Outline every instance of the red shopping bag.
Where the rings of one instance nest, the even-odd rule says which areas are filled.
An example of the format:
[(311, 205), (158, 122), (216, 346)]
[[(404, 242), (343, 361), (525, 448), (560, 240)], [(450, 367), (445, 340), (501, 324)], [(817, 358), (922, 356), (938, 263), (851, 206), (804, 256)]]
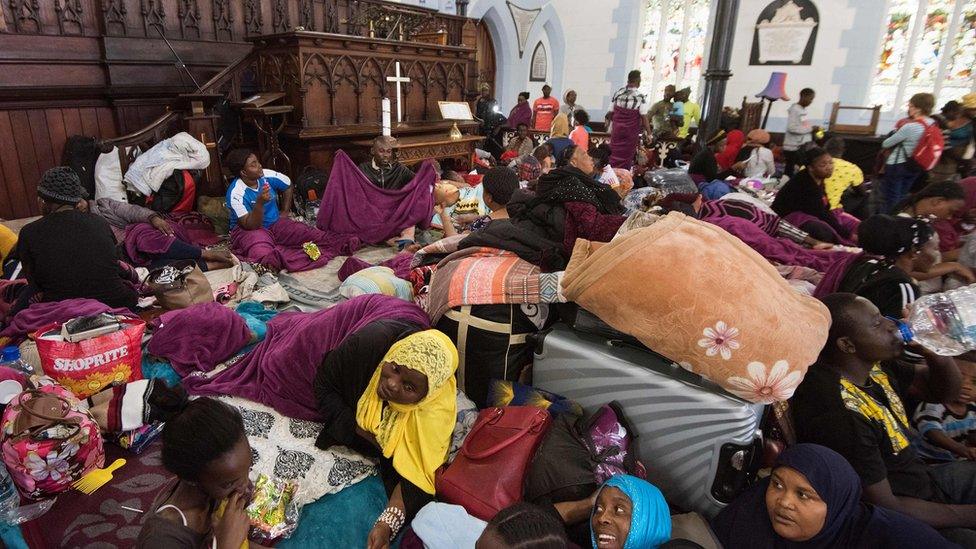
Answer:
[(141, 343), (146, 323), (138, 319), (120, 319), (123, 329), (90, 339), (73, 343), (60, 339), (61, 324), (56, 323), (45, 326), (34, 334), (43, 371), (82, 400), (114, 383), (126, 383), (143, 378), (141, 367)]

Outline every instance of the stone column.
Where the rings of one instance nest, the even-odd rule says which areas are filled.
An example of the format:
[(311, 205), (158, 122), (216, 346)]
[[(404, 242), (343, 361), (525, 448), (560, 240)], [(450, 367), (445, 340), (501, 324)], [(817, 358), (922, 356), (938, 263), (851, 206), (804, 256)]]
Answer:
[(724, 102), (727, 81), (732, 75), (730, 63), (735, 33), (739, 0), (717, 0), (711, 43), (709, 48), (708, 63), (704, 73), (705, 83), (702, 98), (702, 119), (699, 127), (698, 142), (703, 143), (719, 129)]

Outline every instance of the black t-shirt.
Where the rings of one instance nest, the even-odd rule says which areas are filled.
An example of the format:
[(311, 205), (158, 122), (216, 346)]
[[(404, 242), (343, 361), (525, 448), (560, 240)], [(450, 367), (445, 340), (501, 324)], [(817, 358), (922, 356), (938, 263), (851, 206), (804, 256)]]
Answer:
[(138, 297), (136, 290), (122, 281), (115, 238), (108, 223), (97, 215), (76, 210), (67, 210), (49, 214), (23, 227), (20, 233), (17, 247), (19, 256), (26, 268), (30, 282), (43, 294), (43, 300), (49, 302), (72, 298), (88, 298), (97, 300), (112, 307), (135, 308)]
[(912, 278), (900, 268), (886, 261), (864, 256), (852, 263), (842, 279), (837, 291), (854, 293), (867, 299), (877, 306), (883, 315), (901, 319), (904, 308), (911, 304), (920, 294), (919, 289)]
[(778, 192), (771, 207), (779, 216), (784, 217), (794, 212), (802, 212), (812, 216), (826, 223), (841, 236), (848, 237), (848, 231), (843, 228), (830, 210), (824, 188), (813, 179), (808, 170), (802, 170), (794, 175)]
[[(944, 498), (929, 473), (928, 466), (921, 461), (912, 446), (906, 442), (912, 436), (907, 425), (901, 425), (894, 412), (896, 425), (889, 428), (900, 430), (901, 438), (889, 435), (889, 429), (880, 418), (869, 417), (856, 409), (858, 404), (848, 397), (849, 406), (845, 402), (845, 393), (839, 374), (820, 364), (814, 364), (790, 401), (790, 409), (795, 424), (798, 442), (816, 443), (833, 449), (846, 458), (861, 478), (864, 486), (875, 484), (887, 478), (895, 495), (913, 497), (929, 501), (942, 502)], [(885, 364), (883, 368), (892, 389), (897, 393), (901, 384), (909, 383), (914, 373), (897, 364)], [(860, 389), (881, 406), (891, 410), (892, 406), (884, 389), (877, 381), (872, 380)]]

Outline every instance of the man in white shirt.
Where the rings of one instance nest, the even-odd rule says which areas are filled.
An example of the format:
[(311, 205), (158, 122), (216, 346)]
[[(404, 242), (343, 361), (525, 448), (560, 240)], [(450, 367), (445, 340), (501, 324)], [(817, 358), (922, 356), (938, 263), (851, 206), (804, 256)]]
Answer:
[(805, 144), (811, 142), (817, 128), (812, 126), (808, 118), (807, 109), (814, 99), (815, 91), (809, 88), (804, 88), (800, 93), (799, 101), (789, 108), (787, 126), (784, 136), (783, 148), (785, 157), (785, 174), (790, 177), (794, 174), (795, 166), (802, 163), (802, 156), (801, 152)]

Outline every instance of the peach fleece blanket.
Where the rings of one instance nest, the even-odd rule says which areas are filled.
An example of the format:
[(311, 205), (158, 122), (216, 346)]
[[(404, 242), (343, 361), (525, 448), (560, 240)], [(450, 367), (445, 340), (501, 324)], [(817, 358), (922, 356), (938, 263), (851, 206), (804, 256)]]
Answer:
[(578, 239), (562, 283), (564, 295), (617, 329), (634, 336), (650, 348), (672, 359), (683, 367), (714, 382), (730, 392), (752, 402), (767, 403), (789, 399), (825, 343), (831, 319), (825, 306), (814, 298), (798, 294), (766, 259), (719, 227), (673, 212), (649, 227), (634, 230), (604, 244)]

